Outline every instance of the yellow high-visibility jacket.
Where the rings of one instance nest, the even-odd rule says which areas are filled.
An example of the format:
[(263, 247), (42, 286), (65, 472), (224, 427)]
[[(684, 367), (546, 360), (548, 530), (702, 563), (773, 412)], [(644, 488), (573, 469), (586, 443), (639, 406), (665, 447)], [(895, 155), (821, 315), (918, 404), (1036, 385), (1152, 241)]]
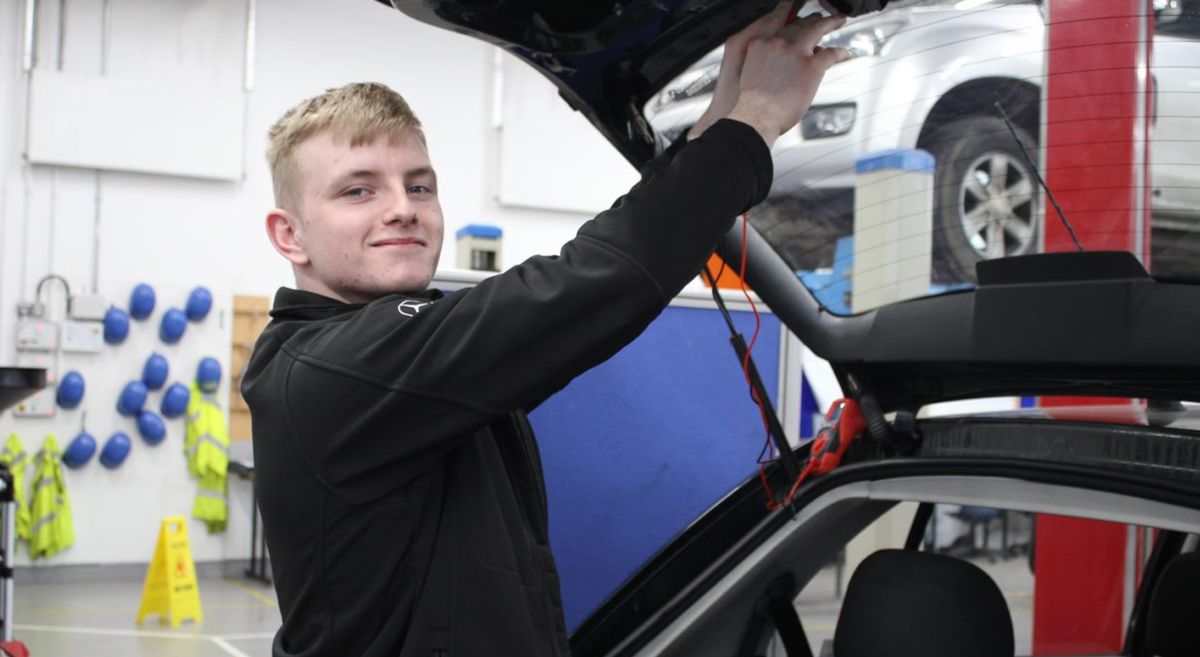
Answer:
[(74, 535), (70, 502), (65, 483), (60, 451), (55, 436), (50, 434), (36, 456), (32, 493), (30, 552), (32, 558), (47, 558), (73, 545)]
[(227, 478), (229, 458), (229, 440), (226, 419), (219, 407), (213, 402), (203, 399), (198, 389), (194, 388), (192, 399), (196, 401), (194, 410), (189, 404), (185, 434), (185, 449), (188, 457), (189, 473), (198, 478), (197, 493), (193, 504), (192, 517), (205, 522), (210, 533), (222, 532), (226, 527), (228, 515), (227, 502)]
[(189, 476), (194, 477), (199, 476), (196, 467), (196, 446), (199, 435), (199, 422), (203, 399), (203, 395), (198, 385), (193, 382), (189, 388), (190, 393), (189, 400), (185, 413), (184, 452), (187, 462)]
[(27, 454), (17, 434), (13, 433), (9, 437), (5, 446), (0, 452), (0, 462), (7, 466), (13, 476), (13, 493), (16, 510), (15, 521), (15, 531), (17, 540), (30, 540), (31, 517), (26, 486), (26, 474), (29, 461)]

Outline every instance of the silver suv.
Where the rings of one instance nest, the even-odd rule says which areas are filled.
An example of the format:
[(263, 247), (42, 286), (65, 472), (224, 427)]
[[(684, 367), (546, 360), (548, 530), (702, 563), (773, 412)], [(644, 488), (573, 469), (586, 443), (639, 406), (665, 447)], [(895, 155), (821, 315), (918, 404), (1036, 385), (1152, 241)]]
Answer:
[[(853, 189), (857, 157), (886, 150), (924, 148), (936, 159), (934, 238), (935, 277), (949, 282), (973, 279), (974, 265), (980, 259), (1024, 254), (1039, 250), (1038, 192), (1034, 175), (995, 105), (999, 103), (1015, 124), (1016, 133), (1034, 159), (1038, 156), (1040, 85), (1044, 75), (1045, 23), (1041, 3), (1027, 0), (899, 0), (886, 11), (853, 20), (823, 43), (850, 48), (856, 57), (829, 70), (810, 111), (799, 127), (780, 138), (773, 149), (777, 176), (772, 193), (778, 203), (805, 196), (829, 203), (829, 192)], [(1152, 206), (1156, 231), (1194, 231), (1200, 223), (1200, 152), (1194, 139), (1200, 134), (1200, 114), (1195, 93), (1200, 86), (1194, 63), (1200, 60), (1200, 17), (1195, 0), (1159, 0), (1152, 70), (1156, 84), (1156, 118), (1151, 147)], [(720, 49), (702, 59), (648, 102), (645, 114), (659, 133), (670, 140), (692, 124), (707, 104), (720, 63)]]

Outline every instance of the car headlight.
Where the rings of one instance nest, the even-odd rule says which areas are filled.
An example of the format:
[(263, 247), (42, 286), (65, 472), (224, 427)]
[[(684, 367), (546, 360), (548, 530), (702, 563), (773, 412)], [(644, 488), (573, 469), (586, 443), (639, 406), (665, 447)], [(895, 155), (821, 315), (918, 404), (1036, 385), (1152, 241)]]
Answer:
[(897, 21), (890, 22), (873, 22), (869, 24), (857, 24), (832, 32), (824, 37), (819, 45), (823, 47), (839, 47), (848, 49), (853, 57), (872, 56), (877, 55), (889, 38), (902, 28), (905, 23)]
[(655, 108), (712, 93), (715, 89), (720, 67), (719, 63), (687, 71), (667, 85), (658, 95), (655, 102)]
[(825, 138), (845, 134), (853, 127), (856, 116), (856, 105), (851, 103), (832, 105), (812, 106), (801, 120), (801, 135), (807, 140)]

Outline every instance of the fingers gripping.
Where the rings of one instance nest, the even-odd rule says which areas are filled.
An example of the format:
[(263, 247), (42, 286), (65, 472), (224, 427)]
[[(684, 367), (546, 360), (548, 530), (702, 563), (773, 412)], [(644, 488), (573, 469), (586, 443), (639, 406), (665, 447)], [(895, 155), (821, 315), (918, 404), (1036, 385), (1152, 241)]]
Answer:
[(846, 18), (840, 15), (824, 16), (817, 14), (811, 14), (785, 26), (778, 34), (781, 37), (798, 44), (805, 53), (811, 53), (815, 52), (821, 40), (830, 33), (840, 28), (845, 24)]
[(821, 48), (818, 44), (828, 34), (844, 25), (845, 17), (814, 14), (796, 20), (793, 0), (783, 0), (770, 12), (727, 40), (720, 77), (712, 103), (689, 133), (689, 139), (698, 136), (706, 126), (724, 116), (741, 120), (756, 128), (768, 144), (796, 124), (807, 109), (826, 70), (835, 63), (849, 58), (849, 52), (839, 48)]

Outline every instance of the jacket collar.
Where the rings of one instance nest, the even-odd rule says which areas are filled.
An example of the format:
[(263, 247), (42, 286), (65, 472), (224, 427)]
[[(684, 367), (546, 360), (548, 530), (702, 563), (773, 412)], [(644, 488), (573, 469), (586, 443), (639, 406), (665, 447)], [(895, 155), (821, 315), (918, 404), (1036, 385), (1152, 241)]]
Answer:
[[(329, 318), (358, 310), (370, 304), (349, 304), (309, 291), (280, 287), (276, 294), (270, 317), (277, 320), (316, 320)], [(394, 294), (379, 298), (370, 303), (377, 303), (385, 300), (409, 298), (423, 298), (432, 301), (444, 297), (440, 290), (430, 289), (416, 294)]]

